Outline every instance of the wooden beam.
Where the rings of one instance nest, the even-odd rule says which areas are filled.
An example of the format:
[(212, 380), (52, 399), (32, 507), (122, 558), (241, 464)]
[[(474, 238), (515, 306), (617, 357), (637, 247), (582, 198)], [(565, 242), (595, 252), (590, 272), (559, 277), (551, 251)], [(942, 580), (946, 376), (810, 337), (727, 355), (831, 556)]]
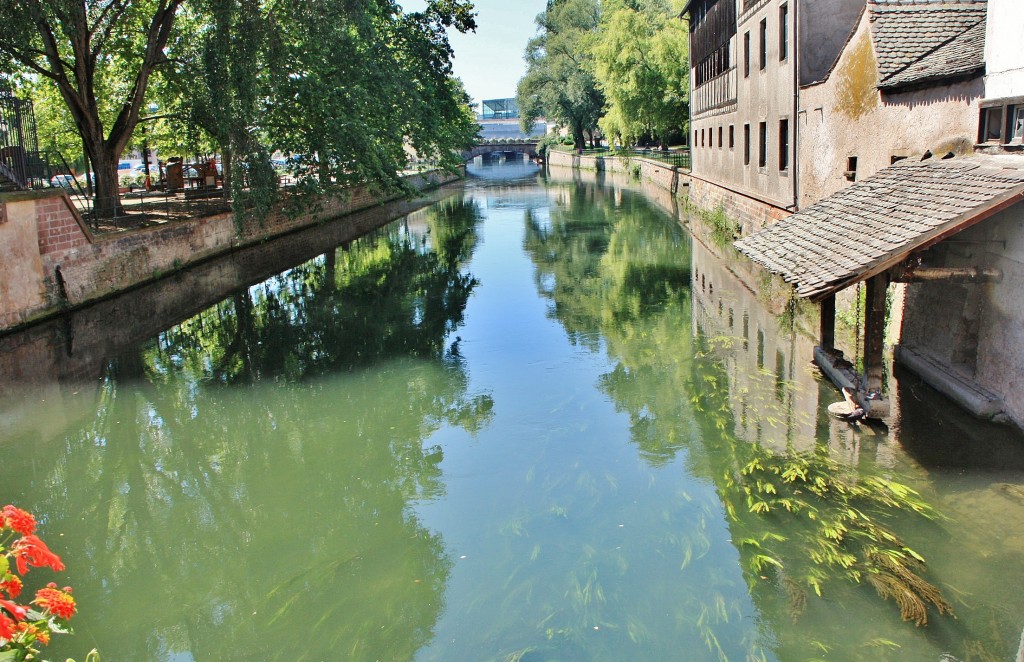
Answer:
[(835, 319), (836, 307), (835, 296), (834, 294), (827, 297), (821, 301), (820, 310), (820, 336), (819, 343), (822, 348), (826, 350), (833, 350), (835, 343)]
[(866, 382), (866, 388), (868, 392), (875, 390), (880, 392), (882, 388), (884, 360), (883, 356), (886, 321), (886, 296), (889, 282), (887, 273), (883, 273), (874, 276), (866, 282), (866, 308), (864, 346), (864, 362)]

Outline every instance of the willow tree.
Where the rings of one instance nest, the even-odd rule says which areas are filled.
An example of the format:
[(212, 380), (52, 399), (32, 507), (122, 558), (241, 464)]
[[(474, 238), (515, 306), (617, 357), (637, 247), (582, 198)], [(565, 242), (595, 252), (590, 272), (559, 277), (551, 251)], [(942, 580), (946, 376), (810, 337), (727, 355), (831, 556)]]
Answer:
[(451, 75), (451, 52), (445, 28), (467, 31), (475, 27), (470, 3), (449, 0), (430, 2), (423, 12), (405, 13), (394, 1), (332, 0), (302, 0), (277, 7), (273, 47), (266, 132), (277, 148), (297, 156), (294, 168), (306, 183), (322, 190), (334, 185), (366, 182), (381, 188), (401, 187), (400, 173), (407, 166), (406, 146), (420, 155), (454, 167), (452, 152), (471, 143), (477, 129), (468, 109), (468, 97)]
[(172, 35), (182, 0), (0, 0), (0, 53), (8, 60), (52, 84), (58, 91), (71, 116), (95, 171), (96, 194), (95, 209), (97, 215), (106, 217), (115, 214), (120, 205), (117, 171), (118, 161), (139, 121), (147, 90), (155, 70), (166, 62), (165, 49)]
[(527, 70), (517, 87), (517, 100), (521, 113), (521, 123), (524, 131), (528, 131), (539, 117), (544, 117), (568, 128), (572, 133), (576, 146), (583, 147), (587, 131), (593, 134), (602, 113), (604, 99), (594, 76), (590, 46), (600, 22), (600, 5), (598, 0), (550, 0), (547, 9), (536, 18), (539, 34), (528, 42), (525, 55)]
[(607, 0), (598, 35), (592, 46), (597, 81), (607, 100), (606, 114), (600, 121), (601, 128), (608, 137), (619, 137), (623, 142), (632, 143), (651, 137), (666, 146), (674, 135), (685, 134), (689, 114), (688, 95), (688, 34), (685, 23), (679, 17), (678, 1), (675, 7), (666, 0)]

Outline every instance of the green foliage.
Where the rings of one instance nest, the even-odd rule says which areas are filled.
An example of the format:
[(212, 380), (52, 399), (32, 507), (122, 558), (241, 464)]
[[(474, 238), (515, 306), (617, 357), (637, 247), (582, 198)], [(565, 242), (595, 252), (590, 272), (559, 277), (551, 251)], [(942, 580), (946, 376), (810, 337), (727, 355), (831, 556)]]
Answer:
[(724, 207), (720, 206), (712, 211), (697, 209), (698, 215), (704, 223), (708, 225), (710, 229), (712, 239), (718, 246), (722, 247), (732, 243), (739, 236), (740, 230), (740, 226), (738, 222), (730, 218), (725, 211)]
[(687, 132), (688, 113), (688, 31), (666, 0), (651, 0), (639, 3), (628, 3), (623, 0), (615, 0), (604, 4), (599, 34), (591, 47), (595, 64), (595, 75), (607, 101), (605, 114), (599, 123), (603, 132), (611, 139), (617, 137), (622, 144), (635, 144), (642, 139), (654, 139), (666, 147), (676, 135)]
[[(402, 175), (411, 154), (453, 171), (459, 162), (455, 152), (471, 143), (478, 129), (467, 106), (468, 97), (452, 73), (447, 29), (474, 30), (473, 4), (467, 0), (429, 0), (425, 11), (406, 13), (395, 1), (317, 0), (283, 3), (268, 0), (212, 0), (183, 4), (181, 0), (150, 2), (84, 2), (85, 12), (62, 12), (62, 0), (0, 0), (0, 23), (19, 26), (0, 35), (0, 52), (23, 72), (31, 84), (50, 144), (74, 155), (77, 151), (71, 128), (84, 140), (96, 170), (100, 197), (116, 196), (116, 162), (128, 145), (146, 143), (166, 154), (219, 152), (238, 219), (263, 217), (277, 201), (278, 176), (268, 162), (275, 150), (294, 156), (289, 165), (303, 192), (319, 193), (354, 183), (366, 183), (376, 190), (403, 190)], [(52, 50), (36, 27), (40, 16), (61, 39)], [(144, 115), (146, 135), (136, 135), (135, 128)], [(90, 35), (82, 44), (71, 35)]]
[[(884, 523), (900, 512), (932, 519), (938, 516), (915, 490), (882, 476), (853, 474), (829, 456), (827, 447), (810, 452), (775, 452), (737, 438), (730, 433), (733, 406), (723, 388), (697, 391), (690, 400), (702, 419), (718, 431), (705, 436), (705, 443), (719, 445), (722, 456), (734, 458), (730, 464), (721, 468), (720, 493), (752, 578), (774, 573), (788, 594), (795, 616), (806, 607), (806, 590), (821, 596), (830, 582), (841, 581), (870, 584), (883, 599), (895, 599), (903, 619), (925, 626), (930, 608), (941, 614), (952, 614), (952, 606), (937, 587), (924, 578), (925, 560)], [(709, 352), (693, 363), (695, 373), (720, 381), (728, 378), (719, 361)], [(776, 531), (790, 531), (786, 536)]]
[(526, 132), (539, 117), (544, 117), (570, 129), (576, 146), (585, 146), (585, 132), (594, 133), (605, 101), (593, 74), (593, 64), (589, 48), (600, 22), (600, 6), (597, 0), (551, 0), (546, 11), (537, 16), (539, 34), (528, 42), (525, 54), (527, 72), (517, 85), (517, 100), (521, 113), (521, 125)]

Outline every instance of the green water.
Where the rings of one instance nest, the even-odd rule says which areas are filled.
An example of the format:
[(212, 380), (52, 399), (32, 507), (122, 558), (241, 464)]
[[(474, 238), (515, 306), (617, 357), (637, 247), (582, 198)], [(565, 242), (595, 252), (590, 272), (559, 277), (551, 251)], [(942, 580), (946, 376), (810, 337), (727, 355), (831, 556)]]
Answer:
[[(295, 265), (281, 264), (270, 278), (232, 284), (214, 304), (187, 319), (135, 313), (131, 304), (4, 341), (0, 391), (0, 498), (35, 512), (43, 536), (64, 559), (80, 608), (74, 636), (57, 639), (47, 655), (60, 660), (98, 647), (105, 660), (1014, 660), (1024, 625), (1024, 444), (1017, 435), (967, 419), (908, 375), (889, 376), (899, 413), (888, 431), (853, 430), (828, 418), (825, 407), (839, 397), (810, 367), (811, 345), (797, 322), (737, 278), (745, 267), (718, 257), (689, 235), (669, 203), (624, 183), (558, 173), (545, 180), (523, 165), (479, 169), (480, 178), (376, 234)], [(848, 503), (929, 562), (917, 572), (951, 604), (955, 617), (928, 607), (926, 627), (903, 621), (896, 599), (882, 600), (869, 581), (815, 559), (821, 521), (845, 516), (848, 501), (794, 487), (780, 476), (797, 464), (849, 488), (891, 481), (916, 490), (932, 517), (863, 498)], [(813, 505), (816, 520), (778, 505), (786, 495)], [(173, 282), (135, 296), (153, 310)], [(117, 342), (149, 324), (165, 330)]]

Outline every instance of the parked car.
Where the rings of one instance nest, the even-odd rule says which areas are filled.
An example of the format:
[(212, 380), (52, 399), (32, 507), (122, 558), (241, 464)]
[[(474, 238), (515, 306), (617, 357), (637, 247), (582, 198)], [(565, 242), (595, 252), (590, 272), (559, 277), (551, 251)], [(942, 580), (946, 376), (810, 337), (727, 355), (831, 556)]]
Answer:
[(55, 187), (72, 188), (74, 187), (75, 178), (68, 174), (59, 174), (53, 176), (50, 181), (51, 186)]

